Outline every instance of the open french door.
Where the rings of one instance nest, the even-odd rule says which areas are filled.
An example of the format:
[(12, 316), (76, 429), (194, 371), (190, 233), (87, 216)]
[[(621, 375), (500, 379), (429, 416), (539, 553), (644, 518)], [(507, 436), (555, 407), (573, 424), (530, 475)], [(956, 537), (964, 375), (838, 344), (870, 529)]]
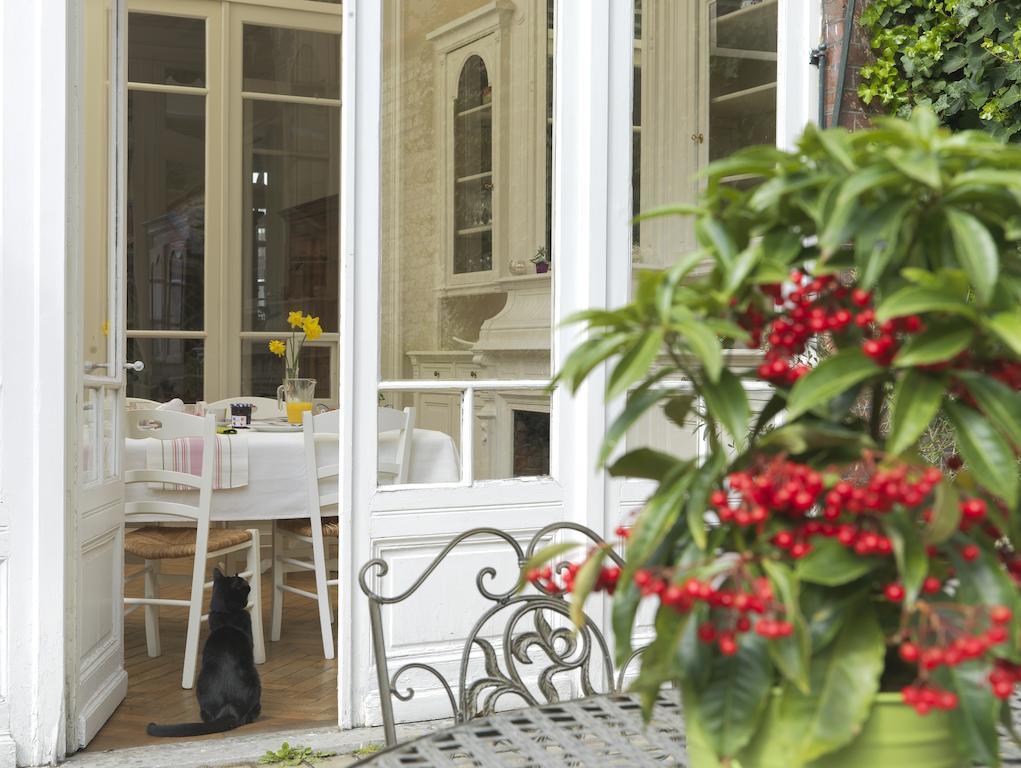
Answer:
[(79, 173), (76, 197), (83, 202), (78, 210), (81, 238), (74, 283), (78, 321), (74, 324), (79, 362), (75, 502), (71, 523), (69, 569), (70, 634), (68, 753), (87, 745), (127, 693), (127, 675), (124, 668), (123, 617), (123, 427), (126, 368), (123, 313), (124, 277), (125, 82), (126, 6), (123, 0), (88, 0), (82, 4), (80, 59), (82, 96), (79, 109)]

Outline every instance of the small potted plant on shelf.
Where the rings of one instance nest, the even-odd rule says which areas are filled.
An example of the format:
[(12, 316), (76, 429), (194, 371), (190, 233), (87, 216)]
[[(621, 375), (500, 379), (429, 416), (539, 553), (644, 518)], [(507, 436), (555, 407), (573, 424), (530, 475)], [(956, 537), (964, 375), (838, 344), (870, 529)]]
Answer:
[(540, 246), (530, 261), (535, 265), (536, 274), (543, 274), (548, 272), (551, 264), (547, 251), (546, 246)]
[[(1021, 433), (1021, 152), (980, 133), (951, 134), (939, 128), (931, 112), (918, 110), (910, 122), (886, 119), (859, 133), (808, 129), (794, 152), (764, 146), (745, 150), (708, 167), (708, 188), (699, 206), (659, 209), (646, 216), (693, 215), (699, 249), (665, 271), (641, 273), (632, 303), (618, 310), (582, 312), (588, 336), (567, 360), (557, 378), (575, 390), (596, 366), (611, 360), (607, 397), (628, 396), (601, 454), (608, 462), (628, 427), (653, 406), (684, 428), (701, 421), (709, 449), (702, 460), (643, 448), (622, 454), (609, 465), (611, 475), (657, 480), (658, 486), (631, 524), (620, 529), (628, 563), (620, 574), (604, 565), (607, 552), (596, 548), (562, 575), (534, 569), (528, 577), (570, 592), (578, 605), (599, 588), (612, 591), (617, 660), (629, 657), (639, 604), (652, 602), (655, 638), (643, 652), (636, 686), (650, 708), (662, 685), (676, 683), (681, 692), (692, 767), (999, 766), (998, 723), (1010, 724), (1008, 700), (1020, 678), (1018, 578), (1021, 573), (1018, 465)], [(721, 339), (761, 350), (761, 364), (743, 371), (731, 367)], [(752, 411), (745, 386), (771, 384), (772, 396), (758, 414)], [(955, 446), (947, 455), (931, 451), (939, 432)], [(737, 174), (754, 182), (727, 184)], [(711, 270), (693, 270), (710, 258)]]

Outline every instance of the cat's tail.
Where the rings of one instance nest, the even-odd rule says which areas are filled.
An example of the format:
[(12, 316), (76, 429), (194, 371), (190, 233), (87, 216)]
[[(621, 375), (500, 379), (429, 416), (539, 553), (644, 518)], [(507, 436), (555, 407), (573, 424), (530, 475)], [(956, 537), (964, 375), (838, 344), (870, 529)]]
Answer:
[(224, 732), (236, 728), (241, 724), (235, 716), (226, 716), (208, 722), (186, 723), (159, 725), (155, 723), (148, 723), (147, 732), (149, 736), (168, 737), (193, 736)]

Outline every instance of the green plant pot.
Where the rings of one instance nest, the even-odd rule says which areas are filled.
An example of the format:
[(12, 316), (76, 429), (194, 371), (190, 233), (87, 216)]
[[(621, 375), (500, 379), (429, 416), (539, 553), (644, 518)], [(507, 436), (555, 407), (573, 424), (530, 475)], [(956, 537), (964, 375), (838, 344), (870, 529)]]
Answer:
[[(924, 766), (928, 768), (963, 768), (969, 764), (958, 753), (951, 734), (950, 718), (946, 712), (934, 711), (924, 717), (902, 703), (900, 693), (880, 693), (860, 735), (847, 746), (806, 764), (805, 768), (902, 768), (908, 766)], [(777, 697), (773, 697), (762, 728), (742, 755), (742, 759), (731, 762), (731, 768), (790, 768), (790, 754), (770, 742), (771, 723), (775, 717)], [(691, 768), (721, 768), (700, 731), (689, 731), (687, 744)]]

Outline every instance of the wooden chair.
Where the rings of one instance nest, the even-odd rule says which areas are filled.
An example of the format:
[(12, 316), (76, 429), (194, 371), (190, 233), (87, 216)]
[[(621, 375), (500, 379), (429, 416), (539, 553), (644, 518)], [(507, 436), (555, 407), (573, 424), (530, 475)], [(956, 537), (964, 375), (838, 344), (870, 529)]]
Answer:
[[(328, 587), (339, 585), (339, 578), (328, 578), (330, 571), (337, 571), (336, 553), (328, 553), (327, 540), (338, 543), (339, 520), (337, 516), (323, 517), (323, 508), (339, 506), (339, 495), (335, 485), (331, 492), (323, 493), (319, 482), (339, 475), (338, 455), (339, 447), (339, 411), (331, 411), (315, 415), (307, 411), (303, 415), (303, 435), (306, 465), (308, 518), (274, 521), (273, 591), (271, 631), (271, 641), (279, 641), (281, 630), (283, 593), (287, 592), (317, 601), (318, 605), (324, 655), (326, 659), (334, 658), (333, 616)], [(297, 571), (311, 571), (315, 574), (316, 592), (310, 592), (286, 583), (286, 574)], [(305, 550), (305, 556), (287, 547), (297, 543)], [(309, 545), (312, 553), (311, 561), (306, 555)]]
[(394, 462), (379, 461), (377, 468), (379, 484), (403, 484), (409, 481), (412, 454), (412, 439), (415, 423), (415, 408), (409, 407), (399, 410), (388, 407), (379, 407), (377, 411), (377, 425), (379, 433), (398, 430), (399, 434)]
[(150, 409), (156, 409), (162, 403), (144, 398), (132, 397), (126, 397), (125, 406), (127, 410)]
[(238, 396), (222, 399), (206, 405), (205, 412), (223, 415), (228, 411), (231, 404), (236, 403), (251, 404), (253, 409), (252, 420), (256, 421), (280, 418), (286, 418), (287, 414), (285, 409), (280, 408), (277, 399), (257, 396)]
[[(125, 552), (143, 560), (142, 573), (131, 578), (144, 577), (144, 597), (124, 597), (125, 606), (144, 605), (148, 656), (160, 656), (159, 611), (160, 606), (188, 607), (188, 617), (182, 687), (193, 688), (196, 673), (200, 622), (208, 617), (203, 615), (204, 591), (213, 585), (206, 580), (207, 560), (236, 552), (246, 551), (246, 570), (239, 574), (250, 581), (251, 590), (248, 608), (251, 613), (255, 661), (262, 664), (265, 660), (261, 605), (261, 588), (258, 530), (210, 528), (210, 511), (215, 459), (215, 420), (212, 415), (201, 417), (174, 412), (145, 409), (127, 412), (126, 438), (201, 439), (203, 444), (201, 476), (163, 469), (125, 470), (124, 483), (166, 483), (198, 490), (198, 504), (149, 499), (125, 502), (125, 523), (130, 524), (136, 518), (158, 516), (169, 521), (193, 521), (194, 527), (158, 527), (151, 524), (125, 534)], [(161, 560), (187, 557), (193, 558), (190, 599), (166, 599), (159, 596)]]

